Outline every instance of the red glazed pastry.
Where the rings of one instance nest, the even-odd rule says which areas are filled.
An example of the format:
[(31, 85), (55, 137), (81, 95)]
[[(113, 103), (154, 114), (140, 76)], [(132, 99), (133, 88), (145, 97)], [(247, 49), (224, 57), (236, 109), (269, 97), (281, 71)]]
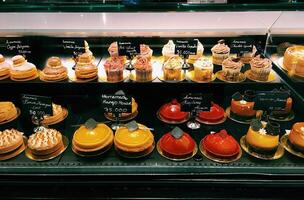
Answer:
[(181, 110), (181, 106), (179, 102), (175, 99), (174, 99), (169, 103), (165, 104), (161, 107), (159, 112), (160, 116), (166, 120), (171, 121), (182, 121), (188, 118), (189, 114), (189, 112), (182, 112)]
[(170, 133), (165, 134), (160, 140), (159, 144), (163, 154), (168, 157), (173, 158), (180, 158), (178, 159), (186, 158), (192, 155), (195, 148), (195, 142), (191, 137), (190, 135), (184, 132), (182, 132), (182, 135), (178, 138)]
[(211, 102), (212, 108), (211, 106), (210, 111), (204, 111), (199, 113), (198, 116), (200, 120), (209, 122), (214, 123), (218, 122), (224, 118), (225, 114), (225, 113), (224, 109), (217, 104)]
[(240, 147), (238, 143), (232, 136), (228, 134), (226, 130), (221, 130), (220, 132), (212, 134), (207, 135), (203, 140), (202, 144), (204, 149), (209, 153), (210, 153), (216, 156), (223, 157), (230, 157), (234, 156), (238, 154), (240, 150)]

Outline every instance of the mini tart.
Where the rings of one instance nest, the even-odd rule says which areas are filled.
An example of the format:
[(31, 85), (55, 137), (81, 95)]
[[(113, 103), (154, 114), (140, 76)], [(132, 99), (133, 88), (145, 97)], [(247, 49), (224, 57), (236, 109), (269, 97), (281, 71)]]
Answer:
[(41, 127), (38, 131), (30, 136), (28, 140), (28, 147), (30, 151), (31, 149), (32, 154), (39, 156), (43, 156), (52, 154), (64, 147), (62, 139), (62, 134), (58, 131), (54, 129), (44, 128), (46, 127)]
[(251, 126), (249, 128), (245, 138), (246, 138), (246, 142), (250, 145), (248, 146), (252, 147), (254, 151), (261, 152), (266, 152), (264, 153), (270, 152), (274, 152), (277, 148), (279, 144), (279, 135), (272, 135), (265, 130), (266, 125), (263, 125), (263, 128), (259, 129), (261, 130), (255, 131), (251, 124)]
[(226, 130), (221, 130), (220, 132), (212, 134), (209, 134), (203, 139), (202, 144), (204, 149), (209, 153), (215, 156), (220, 157), (232, 157), (237, 155), (240, 151), (240, 147), (238, 143), (232, 136), (228, 134)]
[(7, 129), (3, 131), (0, 131), (0, 154), (3, 154), (11, 152), (15, 150), (21, 146), (22, 144), (23, 146), (23, 133), (15, 129)]
[(11, 65), (9, 63), (5, 62), (5, 59), (1, 53), (0, 55), (0, 79), (3, 77), (9, 76), (10, 72)]
[(17, 115), (17, 110), (15, 106), (12, 102), (0, 102), (0, 122), (3, 122), (8, 121), (16, 117)]
[(48, 59), (46, 67), (43, 70), (40, 74), (40, 78), (41, 80), (50, 81), (56, 81), (63, 80), (68, 78), (68, 74), (67, 69), (63, 66), (61, 61), (60, 58), (56, 57), (52, 57)]
[(13, 66), (10, 71), (11, 78), (14, 80), (21, 80), (19, 81), (30, 79), (28, 78), (36, 77), (38, 74), (38, 72), (35, 65), (26, 61), (24, 57), (20, 55), (19, 55), (12, 57), (13, 65)]
[(89, 53), (84, 53), (79, 56), (79, 60), (76, 65), (75, 70), (75, 72), (77, 79), (91, 79), (97, 77), (98, 71), (97, 66), (92, 63), (93, 62), (92, 57)]
[(140, 124), (138, 124), (139, 128), (137, 130), (130, 132), (127, 127), (121, 127), (116, 130), (115, 135), (114, 142), (116, 149), (125, 153), (131, 154), (136, 153), (134, 154), (139, 154), (147, 152), (147, 150), (150, 150), (154, 143), (154, 137), (150, 130), (145, 126)]
[[(126, 118), (132, 115), (136, 112), (137, 112), (138, 108), (138, 105), (134, 98), (132, 98), (132, 112), (130, 113), (121, 113), (121, 118)], [(113, 114), (114, 113), (107, 113), (110, 117), (114, 117)]]
[(177, 139), (170, 133), (168, 133), (163, 136), (162, 137), (159, 142), (160, 148), (162, 151), (162, 152), (166, 157), (180, 159), (186, 158), (192, 155), (195, 148), (196, 143), (195, 142), (189, 134), (184, 132), (182, 136), (181, 137)]
[(112, 145), (114, 138), (113, 132), (107, 125), (103, 124), (99, 124), (92, 130), (87, 129), (83, 124), (79, 129), (78, 128), (75, 132), (73, 138), (73, 146), (77, 151), (86, 152), (92, 152), (101, 150), (108, 147), (108, 146)]
[(189, 112), (182, 112), (181, 110), (181, 106), (179, 102), (175, 99), (174, 99), (169, 103), (164, 104), (164, 105), (160, 108), (159, 115), (166, 120), (171, 121), (182, 121), (188, 118), (189, 114)]
[(42, 122), (42, 124), (48, 125), (49, 124), (57, 123), (63, 120), (64, 116), (63, 108), (59, 105), (52, 103), (53, 115), (51, 116), (44, 116), (44, 118)]
[(211, 106), (210, 111), (205, 111), (201, 112), (198, 114), (198, 118), (203, 121), (214, 123), (221, 121), (225, 116), (225, 112), (223, 108), (219, 106), (219, 105), (212, 102), (212, 108)]
[(304, 122), (299, 122), (294, 124), (290, 133), (288, 137), (289, 141), (294, 147), (302, 152), (304, 152)]

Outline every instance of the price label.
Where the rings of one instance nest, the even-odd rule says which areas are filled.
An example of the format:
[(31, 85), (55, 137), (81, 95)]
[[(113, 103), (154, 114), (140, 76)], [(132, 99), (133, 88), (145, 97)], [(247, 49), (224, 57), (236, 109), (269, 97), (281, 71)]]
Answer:
[(62, 46), (64, 51), (70, 54), (74, 54), (78, 55), (84, 53), (85, 51), (85, 45), (84, 45), (85, 43), (83, 39), (63, 39), (62, 42)]
[(253, 44), (252, 40), (248, 39), (236, 39), (232, 41), (230, 45), (230, 49), (231, 53), (241, 54), (246, 53), (252, 52), (253, 50)]
[(49, 97), (45, 96), (41, 96), (24, 94), (21, 97), (24, 110), (25, 110), (30, 116), (41, 117), (45, 115), (53, 115), (52, 103), (52, 99)]
[(262, 110), (277, 111), (281, 111), (285, 109), (286, 103), (287, 100), (289, 96), (288, 92), (276, 91), (260, 91), (262, 92), (257, 92), (257, 95), (254, 107), (255, 110)]
[(140, 53), (140, 45), (138, 44), (133, 43), (135, 42), (125, 41), (120, 41), (116, 42), (118, 43), (118, 52), (119, 56), (126, 56), (130, 58), (134, 57), (135, 56)]
[(193, 93), (189, 93), (191, 94), (187, 94), (182, 97), (181, 106), (181, 110), (185, 112), (189, 112), (193, 111), (198, 112), (206, 111), (210, 111), (212, 96), (212, 94)]
[(183, 57), (188, 57), (190, 55), (195, 55), (197, 54), (197, 50), (198, 42), (197, 40), (176, 40), (175, 43), (175, 54), (177, 54)]
[(104, 112), (109, 113), (117, 113), (115, 114), (124, 113), (131, 113), (132, 111), (132, 100), (131, 96), (122, 95), (116, 94), (102, 94), (101, 97), (101, 101), (103, 106)]
[(32, 55), (32, 48), (29, 41), (27, 39), (19, 38), (9, 38), (5, 40), (5, 45), (4, 43), (5, 48), (5, 52), (8, 54), (15, 55), (22, 55), (27, 58), (31, 53)]

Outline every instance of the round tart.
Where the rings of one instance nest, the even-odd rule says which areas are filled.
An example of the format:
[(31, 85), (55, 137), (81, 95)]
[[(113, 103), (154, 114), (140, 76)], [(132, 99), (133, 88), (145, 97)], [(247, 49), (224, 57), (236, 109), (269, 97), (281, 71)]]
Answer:
[(49, 155), (63, 148), (62, 134), (58, 131), (54, 129), (51, 129), (43, 127), (39, 127), (39, 128), (36, 133), (32, 134), (29, 138), (28, 143), (28, 147), (34, 155), (41, 156)]
[(288, 137), (289, 141), (294, 147), (302, 152), (304, 152), (304, 122), (299, 122), (294, 124), (290, 133)]
[(68, 78), (68, 73), (67, 68), (63, 66), (61, 61), (59, 57), (52, 57), (48, 59), (46, 67), (43, 70), (40, 74), (40, 79), (46, 81), (57, 81), (64, 80)]
[(84, 152), (91, 152), (100, 151), (100, 150), (109, 148), (112, 145), (114, 138), (113, 132), (107, 125), (99, 123), (95, 128), (91, 130), (87, 128), (83, 125), (77, 130), (75, 132), (73, 138), (73, 146), (77, 151)]
[(260, 121), (256, 119), (253, 119), (246, 135), (246, 141), (253, 151), (260, 153), (266, 153), (264, 154), (271, 153), (269, 154), (275, 153), (279, 144), (279, 140), (280, 126), (278, 123), (269, 122), (267, 123), (263, 123)]
[(217, 104), (216, 104), (212, 102), (212, 108), (211, 106), (210, 111), (205, 111), (201, 112), (198, 114), (198, 118), (202, 121), (210, 122), (211, 123), (215, 123), (221, 121), (225, 117), (225, 113), (224, 109)]
[(38, 76), (38, 72), (35, 65), (31, 63), (27, 62), (23, 56), (19, 55), (12, 57), (13, 65), (13, 66), (10, 71), (11, 79), (18, 81), (28, 80), (32, 78), (36, 78)]
[(304, 74), (304, 46), (296, 45), (295, 46), (289, 47), (286, 50), (284, 54), (283, 64), (285, 68), (289, 71), (291, 71), (296, 74), (303, 76)]
[(222, 130), (219, 132), (210, 134), (205, 137), (202, 142), (203, 148), (209, 153), (215, 156), (222, 157), (232, 157), (237, 155), (240, 151), (240, 147), (238, 143), (232, 136), (228, 134), (226, 130)]
[(6, 77), (10, 75), (10, 71), (11, 65), (5, 61), (5, 59), (1, 53), (0, 56), (0, 79), (3, 79), (3, 77)]
[(59, 105), (53, 103), (52, 106), (53, 111), (53, 115), (52, 116), (48, 116), (46, 114), (43, 119), (42, 124), (48, 125), (51, 124), (57, 123), (61, 121), (65, 118), (65, 115), (63, 107)]
[(160, 148), (164, 156), (175, 159), (181, 159), (189, 157), (192, 155), (196, 145), (195, 141), (192, 138), (188, 133), (183, 132), (181, 136), (178, 138), (174, 137), (170, 132), (168, 133), (167, 133), (163, 136), (162, 137), (159, 142)]
[(15, 129), (7, 129), (3, 131), (0, 131), (0, 154), (3, 154), (11, 152), (15, 150), (21, 146), (22, 144), (23, 146), (23, 133)]
[[(120, 116), (122, 118), (127, 118), (134, 114), (135, 114), (135, 111), (136, 113), (138, 109), (138, 105), (134, 98), (132, 98), (132, 112), (130, 113), (121, 113)], [(114, 117), (113, 114), (114, 113), (107, 113), (110, 117)]]
[(125, 154), (134, 155), (143, 155), (149, 152), (153, 149), (154, 145), (154, 137), (150, 130), (150, 129), (143, 125), (139, 124), (136, 125), (138, 125), (138, 129), (130, 131), (127, 127), (123, 126), (118, 128), (115, 133), (114, 143), (116, 148), (116, 150)]
[(159, 114), (162, 118), (168, 121), (183, 121), (189, 117), (189, 112), (182, 112), (181, 110), (181, 106), (179, 102), (175, 99), (174, 99), (169, 103), (167, 103), (163, 105), (160, 109)]
[(10, 121), (10, 120), (15, 118), (17, 115), (17, 110), (15, 106), (12, 102), (0, 102), (0, 123), (7, 122), (5, 121)]

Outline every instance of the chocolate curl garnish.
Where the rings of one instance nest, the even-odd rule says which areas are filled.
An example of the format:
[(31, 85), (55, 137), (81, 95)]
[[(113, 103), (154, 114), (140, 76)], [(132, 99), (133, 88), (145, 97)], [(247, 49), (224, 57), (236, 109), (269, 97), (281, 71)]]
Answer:
[(242, 59), (239, 57), (235, 57), (237, 58), (232, 58), (232, 61), (234, 62), (238, 62)]
[(237, 92), (233, 94), (232, 97), (233, 100), (238, 101), (242, 100), (243, 97), (242, 96), (239, 92)]
[(225, 44), (225, 40), (223, 39), (222, 39), (217, 42), (220, 44)]
[(252, 130), (257, 131), (259, 131), (262, 127), (263, 129), (263, 125), (261, 121), (257, 119), (253, 119), (250, 124), (250, 125), (252, 129)]
[(266, 128), (267, 134), (272, 135), (279, 135), (281, 131), (280, 130), (280, 124), (273, 122), (268, 122), (266, 126)]

